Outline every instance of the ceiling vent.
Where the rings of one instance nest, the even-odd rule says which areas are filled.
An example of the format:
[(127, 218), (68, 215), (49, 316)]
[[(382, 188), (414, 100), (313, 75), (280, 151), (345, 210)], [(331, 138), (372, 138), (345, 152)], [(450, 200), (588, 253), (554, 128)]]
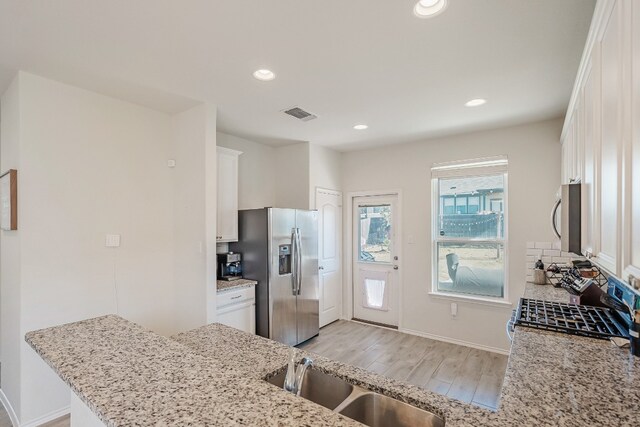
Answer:
[(302, 121), (309, 121), (317, 118), (317, 116), (316, 115), (306, 111), (299, 107), (293, 107), (293, 108), (286, 110), (282, 111), (286, 114), (298, 119)]

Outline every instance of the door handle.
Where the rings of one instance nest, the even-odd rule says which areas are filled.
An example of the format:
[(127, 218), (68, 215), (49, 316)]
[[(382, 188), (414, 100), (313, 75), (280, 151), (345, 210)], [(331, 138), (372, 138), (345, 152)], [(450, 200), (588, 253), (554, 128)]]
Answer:
[(400, 269), (399, 268), (398, 265), (393, 265), (393, 269), (396, 270)]
[(324, 267), (323, 266), (319, 266), (318, 269), (320, 270), (324, 270)]
[(295, 296), (297, 293), (297, 247), (296, 230), (295, 227), (292, 231), (291, 238), (292, 246), (291, 250), (292, 254), (291, 255), (293, 259), (291, 265), (292, 269), (291, 270), (291, 278), (292, 294)]
[(302, 244), (300, 232), (299, 228), (296, 228), (297, 241), (296, 248), (298, 255), (298, 259), (297, 278), (298, 282), (297, 291), (297, 295), (300, 295), (301, 291), (301, 286), (303, 278), (302, 273), (302, 256), (301, 252), (302, 248)]

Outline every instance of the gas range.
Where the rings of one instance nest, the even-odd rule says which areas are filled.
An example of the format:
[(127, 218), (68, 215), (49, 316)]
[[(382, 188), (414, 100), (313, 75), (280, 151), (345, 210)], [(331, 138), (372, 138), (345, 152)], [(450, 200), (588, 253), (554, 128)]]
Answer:
[(607, 308), (563, 303), (521, 298), (515, 317), (515, 325), (601, 339), (608, 339), (612, 337), (627, 337), (623, 324), (618, 320), (617, 313)]

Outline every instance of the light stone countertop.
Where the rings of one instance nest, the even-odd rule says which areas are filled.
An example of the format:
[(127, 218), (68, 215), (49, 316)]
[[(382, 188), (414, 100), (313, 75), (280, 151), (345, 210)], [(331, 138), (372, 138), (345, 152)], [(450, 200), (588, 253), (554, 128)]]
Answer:
[[(631, 355), (628, 348), (619, 348), (608, 341), (516, 326), (501, 396), (499, 412), (513, 419), (522, 420), (524, 425), (587, 426), (640, 426), (640, 359)], [(568, 303), (569, 295), (564, 289), (551, 286), (526, 283), (524, 298)]]
[[(149, 425), (180, 425), (209, 426), (219, 425), (346, 426), (359, 424), (304, 399), (296, 397), (262, 380), (285, 367), (289, 347), (218, 324), (209, 325), (169, 338), (162, 337), (117, 316), (106, 316), (28, 333), (25, 339), (88, 406), (109, 426)], [(442, 415), (448, 427), (471, 426), (630, 426), (640, 424), (640, 359), (630, 356), (628, 349), (619, 349), (605, 341), (520, 327), (516, 327), (499, 409), (493, 412), (445, 397), (420, 388), (313, 354), (315, 368), (354, 383)], [(566, 291), (527, 283), (525, 298), (567, 301)], [(298, 349), (297, 358), (311, 354)]]
[(355, 426), (359, 424), (332, 411), (295, 396), (252, 376), (245, 375), (247, 369), (236, 369), (228, 363), (221, 363), (217, 359), (200, 356), (185, 346), (169, 338), (160, 336), (118, 316), (110, 315), (27, 333), (26, 340), (83, 402), (108, 426), (232, 426), (237, 425), (260, 426)]
[(222, 280), (217, 280), (217, 292), (224, 292), (241, 288), (257, 285), (258, 282), (253, 280), (243, 278), (239, 279), (230, 281)]

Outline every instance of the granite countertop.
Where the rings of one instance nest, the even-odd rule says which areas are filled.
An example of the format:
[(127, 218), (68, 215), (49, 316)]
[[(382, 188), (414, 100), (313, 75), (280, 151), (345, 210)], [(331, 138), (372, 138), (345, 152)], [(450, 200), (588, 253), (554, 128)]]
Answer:
[(244, 364), (239, 360), (239, 370), (227, 361), (198, 355), (187, 347), (169, 338), (160, 336), (118, 316), (110, 315), (28, 333), (25, 339), (83, 402), (108, 426), (220, 426), (239, 425), (262, 426), (355, 426), (359, 424), (334, 412), (288, 393), (253, 376), (247, 376)]
[[(583, 426), (587, 425), (618, 426), (640, 425), (640, 367), (640, 359), (630, 355), (628, 348), (619, 348), (608, 341), (516, 326), (503, 386), (499, 411), (513, 419), (526, 420), (537, 425)], [(524, 298), (561, 302), (568, 302), (569, 296), (565, 290), (547, 285), (537, 285), (527, 282)]]
[[(263, 380), (281, 371), (288, 359), (290, 347), (219, 324), (211, 324), (167, 339), (117, 316), (107, 316), (29, 333), (25, 339), (88, 406), (109, 426), (140, 425), (281, 425), (346, 426), (359, 424), (302, 398), (298, 398)], [(620, 349), (605, 341), (520, 327), (516, 327), (498, 411), (494, 412), (471, 405), (401, 382), (297, 349), (297, 359), (309, 355), (314, 359), (315, 368), (348, 381), (434, 412), (444, 417), (448, 427), (469, 426), (536, 426), (638, 425), (640, 416), (635, 409), (640, 407), (640, 359), (630, 356), (628, 349)], [(567, 292), (552, 287), (527, 284), (525, 297), (551, 300), (568, 301)]]
[(257, 285), (258, 282), (253, 280), (243, 278), (239, 279), (230, 281), (222, 280), (217, 280), (217, 292), (221, 292), (226, 291)]

